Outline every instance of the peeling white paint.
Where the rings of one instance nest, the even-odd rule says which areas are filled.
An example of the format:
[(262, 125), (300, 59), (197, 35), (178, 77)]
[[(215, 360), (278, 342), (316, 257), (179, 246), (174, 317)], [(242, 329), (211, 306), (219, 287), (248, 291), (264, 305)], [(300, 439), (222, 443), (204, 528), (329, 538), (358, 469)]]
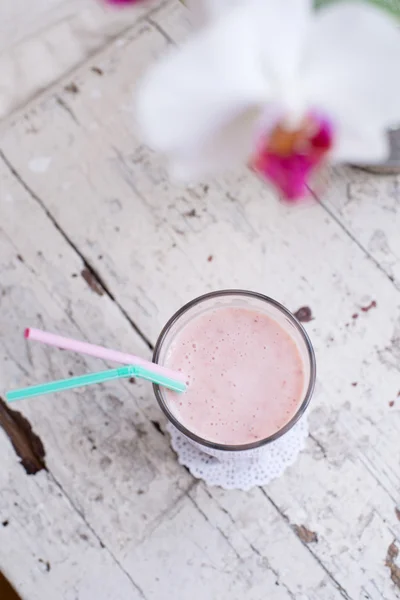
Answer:
[(31, 171), (35, 173), (41, 174), (46, 172), (48, 169), (52, 161), (52, 157), (44, 156), (40, 157), (38, 157), (34, 158), (29, 161), (28, 166)]
[[(319, 382), (310, 407), (310, 438), (297, 463), (271, 485), (245, 493), (223, 491), (195, 481), (178, 463), (167, 439), (151, 423), (164, 421), (148, 384), (116, 382), (81, 393), (28, 401), (20, 406), (45, 444), (49, 470), (27, 478), (7, 438), (0, 432), (2, 467), (0, 471), (0, 564), (26, 600), (78, 598), (82, 600), (265, 600), (396, 600), (399, 594), (385, 560), (393, 540), (400, 547), (399, 443), (400, 430), (399, 361), (400, 293), (388, 276), (388, 263), (400, 283), (400, 212), (396, 178), (371, 176), (357, 170), (337, 169), (323, 203), (294, 208), (284, 205), (256, 178), (244, 170), (208, 184), (178, 188), (167, 178), (162, 160), (142, 145), (131, 115), (115, 108), (130, 103), (130, 88), (154, 56), (165, 50), (166, 42), (154, 28), (143, 24), (131, 31), (124, 52), (111, 45), (103, 52), (101, 65), (113, 64), (102, 80), (85, 65), (80, 72), (80, 85), (89, 92), (69, 97), (81, 128), (58, 103), (39, 102), (34, 110), (37, 133), (27, 135), (25, 114), (2, 131), (2, 147), (19, 178), (0, 161), (1, 194), (14, 198), (12, 206), (2, 202), (0, 248), (2, 303), (0, 314), (0, 372), (6, 389), (36, 382), (102, 369), (97, 360), (29, 345), (14, 333), (30, 319), (51, 330), (148, 357), (150, 351), (124, 315), (128, 316), (153, 344), (164, 322), (184, 303), (203, 292), (223, 287), (247, 287), (275, 297), (294, 311), (308, 304), (315, 319), (305, 325), (316, 348)], [(181, 4), (175, 1), (164, 4), (151, 18), (178, 44), (183, 37)], [(81, 276), (83, 255), (107, 284), (110, 294), (97, 295)], [(47, 176), (33, 177), (29, 162), (34, 156), (58, 156)], [(387, 243), (381, 243), (368, 250), (368, 241), (377, 230), (384, 232)], [(299, 539), (295, 525), (316, 533), (318, 541)], [(114, 92), (90, 101), (90, 90), (101, 86)], [(113, 198), (121, 203), (122, 211), (111, 211)], [(95, 119), (100, 129), (94, 134), (87, 125)], [(375, 309), (361, 311), (372, 300), (377, 302)], [(30, 181), (40, 203), (28, 192)], [(19, 223), (29, 223), (29, 236)], [(9, 527), (1, 528), (2, 519), (11, 521)], [(51, 571), (41, 568), (49, 560)], [(56, 215), (57, 228), (49, 216)]]

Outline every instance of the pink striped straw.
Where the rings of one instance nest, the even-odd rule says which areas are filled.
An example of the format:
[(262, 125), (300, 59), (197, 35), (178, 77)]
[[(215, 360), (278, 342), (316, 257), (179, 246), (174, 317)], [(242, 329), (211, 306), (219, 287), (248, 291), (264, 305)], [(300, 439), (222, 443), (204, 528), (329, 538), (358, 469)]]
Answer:
[(26, 328), (24, 335), (26, 339), (38, 341), (51, 346), (66, 350), (88, 355), (102, 359), (128, 365), (139, 366), (144, 367), (153, 373), (161, 375), (181, 382), (186, 383), (186, 379), (184, 374), (180, 372), (176, 372), (131, 354), (129, 354), (80, 341), (71, 339), (33, 328)]

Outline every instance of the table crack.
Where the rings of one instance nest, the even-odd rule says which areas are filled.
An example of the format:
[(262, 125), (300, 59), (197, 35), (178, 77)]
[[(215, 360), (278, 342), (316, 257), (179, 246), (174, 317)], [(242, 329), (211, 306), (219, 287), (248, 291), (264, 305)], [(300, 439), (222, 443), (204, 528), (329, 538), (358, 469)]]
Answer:
[(379, 269), (392, 284), (396, 290), (396, 291), (400, 291), (400, 284), (398, 284), (393, 276), (389, 275), (382, 265), (379, 263), (363, 245), (338, 217), (318, 196), (314, 191), (308, 188), (310, 193), (322, 208), (335, 222), (350, 239), (354, 243), (355, 243), (365, 256), (369, 260)]
[(176, 46), (176, 43), (169, 35), (151, 16), (147, 15), (145, 19), (168, 43), (169, 45)]
[(239, 561), (243, 563), (243, 559), (231, 542), (228, 537), (219, 526), (212, 523), (206, 514), (199, 506), (192, 496), (189, 493), (188, 497), (191, 502), (202, 516), (209, 524), (212, 528), (219, 532), (220, 534), (225, 540)]
[(323, 570), (337, 589), (341, 595), (346, 600), (353, 600), (351, 598), (343, 587), (335, 577), (329, 570), (308, 544), (301, 539), (296, 533), (294, 526), (290, 522), (287, 516), (271, 498), (266, 492), (263, 488), (259, 488), (268, 501), (278, 513), (281, 517), (287, 524), (290, 528), (296, 537), (308, 551), (313, 557), (318, 564)]
[(96, 269), (89, 261), (61, 226), (46, 206), (44, 202), (25, 181), (16, 169), (8, 159), (2, 150), (0, 150), (0, 157), (11, 173), (33, 200), (37, 203), (66, 242), (80, 258), (85, 268), (95, 280), (100, 288), (104, 290), (104, 294), (115, 304), (137, 334), (152, 352), (154, 347), (151, 341), (141, 329), (136, 324), (125, 309), (116, 298), (100, 275)]
[(72, 508), (80, 517), (88, 529), (99, 543), (100, 547), (106, 551), (117, 566), (125, 575), (143, 600), (147, 600), (147, 597), (142, 589), (134, 580), (130, 573), (126, 570), (118, 559), (108, 546), (105, 545), (100, 536), (86, 518), (83, 512), (74, 502), (68, 493), (64, 489), (60, 482), (57, 479), (52, 472), (48, 470), (48, 473), (53, 482), (63, 495)]

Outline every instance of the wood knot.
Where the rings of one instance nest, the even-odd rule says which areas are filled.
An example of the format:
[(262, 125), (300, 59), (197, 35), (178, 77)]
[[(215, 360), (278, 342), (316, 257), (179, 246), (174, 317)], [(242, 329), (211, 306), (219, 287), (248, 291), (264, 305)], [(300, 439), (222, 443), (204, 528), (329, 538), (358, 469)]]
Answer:
[(318, 536), (316, 532), (310, 530), (303, 525), (294, 525), (293, 528), (295, 532), (302, 542), (308, 544), (313, 543), (317, 543), (318, 541)]
[(395, 564), (395, 560), (399, 554), (399, 550), (394, 540), (390, 545), (388, 549), (385, 562), (385, 566), (389, 568), (392, 582), (400, 589), (400, 567)]

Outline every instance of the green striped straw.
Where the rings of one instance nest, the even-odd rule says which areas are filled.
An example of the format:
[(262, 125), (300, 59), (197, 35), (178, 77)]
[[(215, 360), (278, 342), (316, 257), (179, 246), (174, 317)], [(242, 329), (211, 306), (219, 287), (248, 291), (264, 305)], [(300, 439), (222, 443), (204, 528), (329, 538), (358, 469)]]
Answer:
[(144, 379), (177, 392), (182, 392), (186, 391), (186, 387), (185, 383), (171, 379), (162, 374), (155, 373), (141, 366), (126, 366), (119, 368), (86, 375), (74, 377), (12, 391), (6, 394), (6, 398), (9, 403), (24, 399), (51, 393), (58, 392), (108, 381), (123, 378), (136, 377)]

